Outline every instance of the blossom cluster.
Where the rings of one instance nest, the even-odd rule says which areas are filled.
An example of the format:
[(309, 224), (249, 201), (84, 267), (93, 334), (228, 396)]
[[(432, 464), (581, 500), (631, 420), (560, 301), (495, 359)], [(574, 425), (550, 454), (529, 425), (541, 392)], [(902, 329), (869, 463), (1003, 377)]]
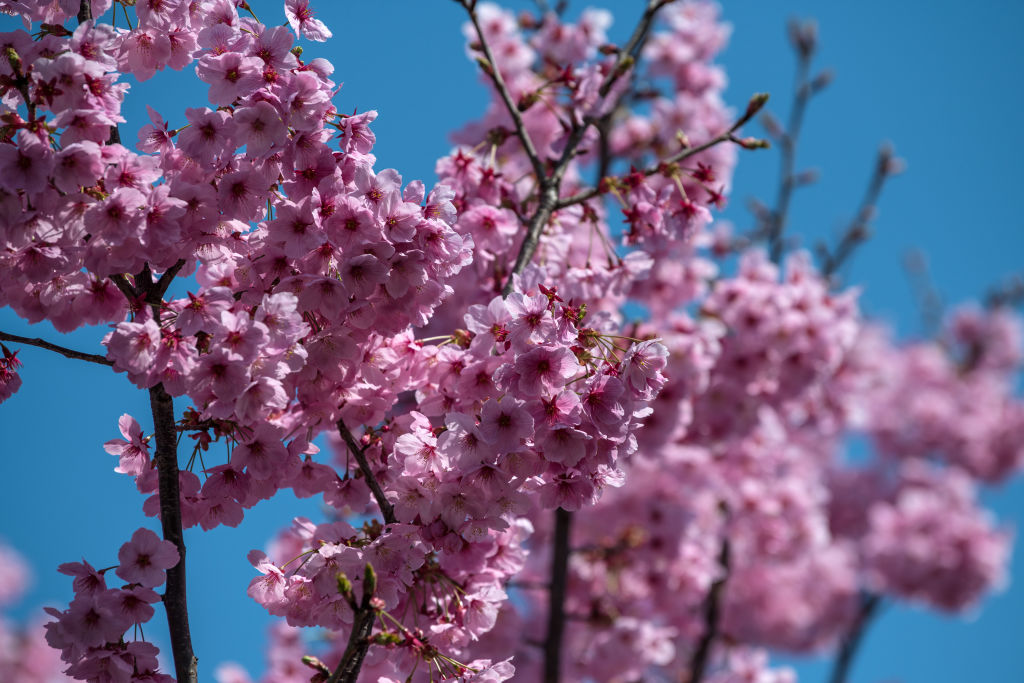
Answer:
[(156, 612), (153, 605), (161, 599), (154, 589), (165, 582), (165, 571), (179, 563), (179, 554), (173, 543), (161, 540), (150, 530), (142, 528), (133, 533), (131, 540), (121, 546), (115, 572), (117, 577), (126, 582), (121, 588), (107, 588), (106, 570), (97, 570), (85, 560), (61, 565), (57, 571), (72, 577), (75, 596), (66, 610), (46, 608), (47, 613), (55, 619), (46, 624), (46, 641), (52, 647), (61, 651), (61, 658), (71, 665), (64, 671), (69, 677), (80, 680), (98, 680), (114, 682), (145, 681), (153, 683), (169, 683), (175, 679), (158, 672), (157, 647), (142, 639), (125, 640), (126, 630), (137, 629), (152, 618)]
[[(732, 259), (724, 226), (713, 221), (730, 187), (737, 149), (763, 146), (738, 131), (765, 102), (757, 95), (739, 116), (723, 104), (724, 72), (714, 61), (729, 35), (714, 5), (698, 0), (649, 3), (645, 39), (626, 48), (609, 44), (610, 13), (586, 9), (574, 23), (553, 12), (517, 16), (492, 4), (468, 2), (467, 49), (492, 91), (488, 110), (455, 134), (456, 147), (437, 162), (434, 188), (375, 165), (374, 111), (340, 114), (333, 66), (295, 43), (332, 37), (306, 0), (285, 0), (285, 25), (263, 24), (247, 2), (156, 0), (115, 3), (136, 21), (124, 30), (100, 21), (112, 2), (0, 0), (0, 7), (42, 28), (0, 33), (0, 305), (61, 331), (107, 323), (103, 361), (139, 388), (188, 403), (179, 419), (152, 427), (126, 413), (105, 449), (135, 482), (147, 516), (178, 508), (182, 527), (238, 526), (250, 508), (282, 491), (323, 498), (326, 520), (296, 519), (263, 550), (253, 550), (249, 595), (275, 617), (266, 682), (324, 680), (357, 649), (366, 681), (541, 679), (553, 649), (535, 638), (561, 617), (562, 675), (571, 680), (794, 681), (791, 670), (771, 668), (767, 648), (803, 652), (835, 646), (856, 625), (863, 595), (919, 601), (944, 610), (966, 609), (1002, 582), (1010, 539), (978, 504), (975, 483), (1003, 481), (1021, 467), (1024, 405), (1012, 392), (1023, 340), (1016, 319), (1003, 310), (966, 310), (952, 318), (940, 340), (901, 347), (860, 316), (856, 289), (841, 289), (800, 250), (780, 260), (755, 245)], [(119, 552), (119, 589), (83, 560), (59, 569), (76, 579), (68, 609), (51, 609), (45, 636), (75, 680), (162, 681), (153, 644), (126, 634), (153, 617), (158, 587), (182, 556), (175, 544), (141, 528)], [(119, 140), (125, 74), (144, 82), (166, 69), (191, 70), (207, 90), (203, 105), (150, 115), (133, 151)], [(176, 447), (169, 435), (204, 456), (178, 472), (179, 501), (163, 500)], [(881, 456), (853, 467), (844, 459), (844, 438), (868, 434)], [(2, 346), (0, 402), (19, 388), (16, 353)], [(249, 673), (229, 664), (216, 673), (221, 683), (247, 683)], [(329, 634), (313, 657), (301, 631), (315, 626)], [(227, 444), (227, 458), (213, 457), (215, 442)]]

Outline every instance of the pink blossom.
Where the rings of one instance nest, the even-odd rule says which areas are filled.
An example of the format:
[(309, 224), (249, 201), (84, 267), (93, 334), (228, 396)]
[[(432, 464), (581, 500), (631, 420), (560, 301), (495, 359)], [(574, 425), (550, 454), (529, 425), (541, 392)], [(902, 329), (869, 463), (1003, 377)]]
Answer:
[(156, 534), (146, 528), (140, 528), (133, 533), (131, 541), (123, 545), (118, 553), (119, 565), (116, 572), (119, 577), (130, 583), (137, 583), (145, 587), (156, 587), (165, 581), (165, 571), (177, 565), (179, 560), (178, 550), (173, 543), (159, 539)]
[(135, 476), (143, 473), (149, 466), (150, 460), (148, 444), (142, 437), (141, 427), (134, 418), (126, 413), (119, 418), (119, 428), (125, 439), (116, 439), (106, 442), (104, 449), (110, 454), (119, 456), (119, 464), (115, 471)]
[(196, 73), (199, 78), (210, 85), (208, 96), (210, 102), (217, 105), (230, 105), (237, 99), (251, 95), (262, 83), (262, 61), (254, 57), (246, 57), (234, 52), (227, 52), (220, 55), (204, 55), (196, 67)]
[(520, 450), (522, 446), (522, 440), (529, 438), (533, 428), (533, 419), (525, 409), (522, 401), (507, 397), (500, 401), (492, 400), (485, 403), (481, 412), (481, 420), (479, 428), (482, 439), (500, 453), (508, 453)]
[(320, 21), (314, 18), (309, 0), (285, 0), (285, 13), (289, 24), (298, 36), (302, 36), (311, 40), (323, 42), (332, 37), (332, 32)]

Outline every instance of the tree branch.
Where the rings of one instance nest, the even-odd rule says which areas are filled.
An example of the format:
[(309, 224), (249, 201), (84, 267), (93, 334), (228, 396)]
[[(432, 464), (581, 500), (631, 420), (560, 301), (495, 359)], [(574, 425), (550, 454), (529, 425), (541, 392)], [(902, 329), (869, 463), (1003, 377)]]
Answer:
[[(173, 400), (160, 382), (149, 390), (156, 442), (156, 462), (158, 476), (160, 511), (163, 539), (175, 543), (180, 559), (178, 564), (167, 571), (167, 580), (163, 601), (167, 618), (177, 679), (179, 683), (198, 683), (197, 659), (194, 653), (190, 633), (187, 597), (186, 548), (183, 535), (177, 452), (177, 437)], [(170, 270), (166, 282), (154, 283), (147, 263), (136, 277), (136, 287), (131, 287), (124, 278), (125, 286), (143, 298), (150, 306), (154, 320), (159, 327), (161, 320), (162, 294), (181, 266)]]
[(816, 25), (812, 22), (801, 23), (794, 21), (789, 26), (790, 39), (797, 54), (797, 72), (793, 103), (786, 128), (778, 138), (781, 150), (780, 177), (775, 208), (770, 214), (765, 235), (771, 260), (777, 264), (781, 259), (783, 248), (782, 236), (785, 229), (793, 191), (798, 184), (795, 172), (795, 155), (806, 108), (811, 96), (826, 86), (832, 77), (826, 71), (811, 82), (808, 77), (812, 57), (816, 48)]
[(149, 301), (149, 303), (162, 303), (162, 299), (174, 279), (186, 263), (185, 259), (180, 259), (165, 272), (161, 276), (150, 290), (150, 296), (156, 301)]
[(730, 567), (730, 544), (726, 537), (722, 543), (719, 558), (719, 563), (722, 569), (722, 575), (712, 583), (710, 590), (704, 605), (704, 632), (692, 656), (689, 668), (690, 675), (687, 683), (700, 683), (704, 676), (709, 662), (712, 646), (719, 633), (721, 605), (725, 586), (728, 579)]
[(568, 560), (570, 552), (570, 529), (573, 515), (559, 506), (554, 512), (555, 526), (552, 544), (553, 548), (548, 606), (548, 623), (544, 646), (544, 683), (558, 683), (560, 676), (561, 653), (564, 629), (566, 619), (565, 610), (565, 602), (568, 586)]
[(365, 456), (365, 448), (358, 443), (343, 421), (339, 419), (337, 423), (337, 427), (340, 435), (358, 464), (365, 480), (380, 509), (386, 524), (392, 524), (397, 522), (392, 504), (388, 501)]
[(501, 73), (492, 51), (481, 28), (475, 7), (475, 1), (463, 0), (454, 0), (465, 8), (476, 31), (481, 50), (486, 60), (486, 64), (481, 63), (484, 72), (489, 76), (513, 121), (516, 134), (533, 169), (539, 184), (545, 176), (544, 165), (526, 128), (522, 115), (514, 101)]
[[(507, 296), (512, 290), (515, 276), (523, 271), (534, 255), (544, 227), (558, 205), (562, 180), (571, 161), (575, 157), (587, 129), (596, 123), (596, 119), (587, 119), (581, 124), (573, 124), (561, 156), (556, 163), (550, 175), (543, 174), (543, 167), (538, 170), (535, 164), (539, 186), (539, 201), (537, 209), (529, 221), (527, 231), (513, 267), (502, 290), (503, 296)], [(635, 60), (632, 52), (639, 49), (656, 14), (670, 0), (650, 0), (631, 37), (620, 54), (615, 66), (602, 83), (599, 91), (602, 97), (608, 93), (618, 79), (631, 67)], [(467, 7), (466, 0), (462, 0), (463, 5)]]
[(606, 96), (619, 78), (633, 66), (639, 55), (640, 51), (645, 43), (652, 24), (658, 11), (674, 0), (649, 0), (646, 8), (638, 21), (633, 33), (621, 51), (615, 65), (606, 77), (599, 89), (600, 97)]
[(346, 649), (338, 666), (326, 683), (355, 683), (363, 661), (371, 644), (370, 638), (377, 616), (377, 609), (372, 605), (373, 595), (376, 589), (376, 576), (371, 565), (367, 564), (364, 579), (362, 602), (357, 606), (349, 593), (350, 604), (354, 613), (353, 624)]
[(5, 341), (33, 346), (55, 352), (68, 358), (90, 362), (106, 366), (112, 366), (113, 362), (100, 355), (81, 352), (54, 344), (38, 338), (28, 338), (7, 333), (0, 331), (0, 341)]
[(166, 391), (161, 383), (149, 389), (156, 441), (156, 464), (158, 472), (160, 511), (163, 539), (175, 543), (180, 557), (178, 564), (167, 571), (166, 588), (163, 599), (170, 635), (177, 680), (181, 683), (197, 683), (197, 660), (193, 651), (190, 635), (186, 590), (186, 549), (183, 536), (179, 484), (179, 475), (173, 399)]
[(881, 596), (876, 594), (864, 594), (862, 598), (861, 606), (851, 626), (850, 630), (842, 641), (830, 679), (830, 683), (845, 683), (854, 658), (869, 624), (881, 603)]
[(855, 216), (845, 231), (834, 252), (830, 253), (822, 249), (823, 263), (822, 274), (828, 277), (834, 274), (852, 254), (856, 247), (868, 238), (869, 221), (874, 217), (881, 191), (887, 179), (901, 171), (901, 160), (894, 158), (892, 148), (888, 145), (884, 145), (879, 149), (874, 169), (864, 196)]
[(91, 0), (81, 0), (77, 16), (78, 23), (81, 24), (93, 18), (91, 8)]

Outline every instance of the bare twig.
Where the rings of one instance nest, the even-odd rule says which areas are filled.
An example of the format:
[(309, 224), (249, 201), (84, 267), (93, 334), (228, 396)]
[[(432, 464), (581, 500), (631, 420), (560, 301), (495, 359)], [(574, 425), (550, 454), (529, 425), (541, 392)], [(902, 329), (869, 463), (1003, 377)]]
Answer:
[(360, 445), (342, 420), (338, 420), (337, 427), (340, 435), (345, 442), (350, 452), (356, 460), (366, 482), (380, 509), (386, 525), (397, 522), (392, 504), (388, 501), (365, 456), (366, 447)]
[(55, 352), (68, 358), (86, 361), (107, 366), (112, 366), (113, 362), (100, 355), (81, 352), (54, 344), (38, 338), (28, 338), (7, 333), (0, 331), (0, 341), (5, 341), (33, 346)]
[(824, 249), (820, 250), (823, 260), (822, 274), (827, 277), (832, 276), (850, 257), (858, 245), (864, 242), (869, 236), (869, 223), (874, 218), (881, 191), (887, 179), (902, 170), (902, 162), (893, 156), (893, 151), (890, 145), (882, 145), (879, 150), (874, 168), (864, 196), (856, 214), (832, 253)]
[(719, 633), (721, 607), (725, 586), (728, 579), (730, 567), (730, 545), (727, 537), (722, 543), (719, 558), (722, 575), (713, 582), (704, 604), (704, 630), (701, 638), (691, 658), (688, 683), (700, 683), (706, 671), (710, 658), (712, 646)]
[(865, 594), (862, 598), (860, 608), (846, 636), (841, 643), (835, 664), (830, 677), (830, 683), (845, 683), (847, 679), (853, 660), (867, 628), (881, 603), (881, 596), (874, 594)]
[(903, 262), (904, 268), (910, 283), (911, 289), (919, 307), (924, 333), (929, 336), (937, 334), (944, 313), (945, 305), (940, 294), (931, 279), (926, 258), (921, 251), (915, 249), (907, 252), (904, 257)]
[(607, 95), (620, 77), (632, 68), (636, 61), (642, 48), (645, 43), (651, 27), (658, 11), (674, 0), (649, 0), (644, 12), (638, 21), (633, 33), (625, 45), (620, 51), (615, 65), (606, 77), (599, 90), (599, 94), (602, 98)]
[(826, 86), (831, 80), (831, 73), (827, 71), (809, 80), (809, 71), (817, 40), (816, 25), (811, 21), (801, 23), (793, 20), (789, 27), (790, 39), (797, 54), (797, 69), (793, 103), (790, 110), (788, 122), (785, 130), (779, 132), (779, 143), (781, 151), (779, 185), (775, 206), (770, 215), (765, 231), (770, 258), (777, 263), (781, 260), (783, 249), (783, 238), (793, 191), (800, 183), (795, 170), (796, 150), (807, 105), (811, 97)]
[(561, 508), (555, 510), (555, 522), (549, 598), (548, 603), (548, 623), (544, 646), (544, 683), (557, 683), (560, 679), (561, 652), (565, 622), (565, 602), (568, 586), (568, 560), (570, 552), (570, 533), (572, 514)]
[(345, 651), (336, 669), (326, 683), (355, 683), (363, 661), (371, 644), (370, 638), (378, 613), (372, 602), (376, 588), (376, 575), (371, 565), (367, 564), (365, 568), (362, 598), (360, 603), (356, 604), (349, 591), (347, 596), (354, 613), (352, 629)]

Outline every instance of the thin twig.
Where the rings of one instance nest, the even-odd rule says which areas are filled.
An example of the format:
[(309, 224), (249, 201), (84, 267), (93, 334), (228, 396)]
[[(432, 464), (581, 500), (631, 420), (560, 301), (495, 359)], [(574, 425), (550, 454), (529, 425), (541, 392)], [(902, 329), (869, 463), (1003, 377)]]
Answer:
[(381, 511), (386, 524), (392, 524), (397, 522), (392, 504), (388, 501), (365, 456), (366, 447), (360, 445), (343, 421), (339, 419), (337, 423), (337, 427), (340, 435), (345, 442), (349, 451), (357, 461), (364, 478)]
[[(725, 131), (708, 141), (695, 147), (688, 147), (640, 171), (641, 175), (648, 177), (662, 171), (666, 165), (676, 164), (722, 143), (727, 141), (746, 146), (754, 145), (760, 147), (767, 146), (763, 141), (742, 140), (736, 136), (736, 132), (768, 101), (768, 93), (759, 93), (752, 96), (745, 113)], [(593, 187), (557, 201), (554, 209), (561, 209), (588, 201), (602, 194), (602, 190), (598, 187)]]
[(984, 298), (984, 306), (989, 310), (1017, 306), (1024, 300), (1024, 278), (1019, 274), (1015, 274), (1002, 282), (989, 288)]
[(712, 584), (704, 605), (704, 630), (700, 641), (692, 656), (689, 668), (690, 673), (688, 683), (700, 683), (706, 671), (710, 658), (712, 646), (719, 633), (721, 607), (725, 586), (729, 576), (730, 564), (730, 545), (727, 537), (722, 543), (719, 558), (719, 562), (722, 573)]
[(779, 185), (774, 209), (770, 215), (766, 235), (770, 258), (777, 263), (781, 260), (783, 246), (782, 236), (785, 229), (793, 191), (797, 184), (795, 174), (795, 164), (796, 150), (807, 104), (812, 93), (808, 80), (812, 51), (798, 49), (797, 73), (793, 104), (791, 108), (788, 124), (780, 138), (781, 162)]
[(633, 33), (621, 51), (615, 65), (606, 77), (599, 89), (600, 97), (606, 96), (620, 77), (629, 70), (635, 63), (640, 51), (645, 43), (652, 24), (658, 11), (674, 0), (649, 0), (644, 12), (638, 21)]
[(568, 560), (570, 552), (570, 530), (572, 519), (572, 514), (560, 507), (554, 512), (555, 524), (552, 544), (553, 550), (548, 607), (548, 623), (544, 646), (544, 683), (558, 683), (560, 676), (561, 653), (566, 616), (565, 611), (565, 602), (568, 586)]
[(845, 683), (854, 658), (865, 633), (872, 619), (881, 603), (881, 596), (876, 594), (865, 594), (862, 599), (860, 608), (851, 626), (850, 630), (842, 641), (830, 679), (830, 683)]
[(894, 158), (890, 145), (883, 145), (879, 150), (873, 172), (858, 210), (833, 252), (822, 251), (823, 263), (822, 274), (827, 277), (832, 276), (850, 257), (858, 245), (864, 242), (869, 236), (869, 223), (874, 216), (882, 188), (889, 177), (900, 172), (900, 161)]
[(513, 121), (516, 134), (533, 169), (538, 181), (545, 176), (544, 165), (526, 128), (522, 115), (505, 82), (493, 53), (481, 27), (475, 6), (475, 1), (465, 0), (454, 0), (465, 8), (476, 31), (480, 48), (486, 60), (486, 65), (481, 63), (484, 72), (489, 76)]
[(112, 366), (113, 362), (100, 355), (81, 352), (54, 344), (38, 338), (28, 338), (7, 333), (0, 331), (0, 341), (5, 341), (33, 346), (55, 352), (68, 358), (86, 361), (106, 366)]
[[(617, 97), (615, 103), (593, 124), (598, 133), (598, 161), (595, 185), (608, 175), (612, 159), (609, 135), (611, 125), (622, 108), (622, 102), (635, 94), (636, 79), (634, 77), (629, 88)], [(635, 61), (642, 52), (651, 34), (650, 27), (653, 21), (647, 23), (646, 28), (641, 37), (630, 52)]]

